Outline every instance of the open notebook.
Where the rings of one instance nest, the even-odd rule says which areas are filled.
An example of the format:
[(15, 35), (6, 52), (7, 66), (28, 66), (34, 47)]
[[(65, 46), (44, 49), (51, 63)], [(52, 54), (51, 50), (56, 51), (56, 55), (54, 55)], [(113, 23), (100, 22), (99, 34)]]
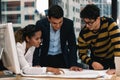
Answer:
[(53, 77), (68, 78), (95, 78), (105, 75), (105, 71), (100, 71), (88, 70), (84, 70), (80, 72), (76, 71), (78, 72), (74, 71), (70, 71), (67, 69), (63, 69), (64, 73), (65, 74), (55, 75), (49, 72), (41, 75), (31, 75), (23, 74), (21, 70), (20, 69), (19, 61), (18, 60), (16, 47), (15, 40), (13, 32), (12, 23), (7, 23), (5, 24), (0, 24), (0, 27), (1, 25), (4, 29), (4, 31), (5, 39), (3, 43), (5, 43), (4, 50), (3, 48), (4, 52), (3, 50), (4, 53), (2, 55), (2, 60), (5, 67), (9, 69), (7, 70), (9, 70), (16, 74), (21, 74), (23, 76), (27, 76), (42, 77)]
[(28, 76), (41, 77), (53, 77), (66, 78), (103, 78), (104, 76), (104, 79), (107, 74), (105, 73), (106, 71), (105, 70), (101, 71), (90, 70), (76, 71), (71, 71), (68, 69), (61, 69), (65, 72), (59, 75), (54, 75), (53, 73), (49, 72), (45, 73), (47, 74), (37, 75), (31, 75), (23, 74), (23, 73), (20, 75), (24, 76)]

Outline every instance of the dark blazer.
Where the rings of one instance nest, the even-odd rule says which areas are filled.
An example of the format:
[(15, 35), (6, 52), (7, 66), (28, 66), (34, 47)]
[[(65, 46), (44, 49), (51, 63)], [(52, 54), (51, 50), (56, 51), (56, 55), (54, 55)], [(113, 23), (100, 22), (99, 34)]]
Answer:
[[(60, 34), (61, 48), (63, 55), (67, 68), (71, 67), (72, 66), (77, 66), (77, 52), (76, 41), (73, 25), (73, 21), (69, 19), (65, 18), (63, 18), (63, 23), (60, 30)], [(44, 55), (45, 57), (48, 53), (50, 38), (50, 23), (47, 18), (43, 19), (38, 21), (37, 20), (36, 27), (40, 27), (42, 31), (42, 35), (43, 41), (41, 47), (41, 53), (39, 49), (38, 51), (38, 48), (36, 48), (35, 53), (33, 59), (33, 65), (37, 65), (38, 64), (43, 65), (39, 62), (41, 62), (41, 60), (45, 60), (44, 57), (45, 59)]]

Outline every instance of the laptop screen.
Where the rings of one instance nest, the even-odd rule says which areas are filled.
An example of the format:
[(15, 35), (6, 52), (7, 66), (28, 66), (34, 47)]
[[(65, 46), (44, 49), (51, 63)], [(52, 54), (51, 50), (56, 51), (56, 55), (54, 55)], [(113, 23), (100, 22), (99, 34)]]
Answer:
[(0, 47), (0, 61), (2, 56), (3, 50), (4, 49)]
[(1, 57), (3, 52), (4, 42), (3, 44), (4, 40), (4, 34), (3, 36), (4, 32), (4, 29), (1, 24), (0, 29), (0, 59), (1, 61)]
[(119, 76), (120, 76), (120, 57), (115, 57), (115, 61), (116, 71), (116, 75)]
[(20, 74), (20, 68), (18, 59), (17, 54), (16, 45), (14, 35), (12, 24), (13, 23), (8, 23), (4, 24), (0, 24), (0, 32), (1, 30), (3, 37), (2, 35), (3, 39), (3, 40), (0, 41), (2, 45), (2, 50), (0, 51), (4, 52), (2, 54), (2, 60), (4, 67), (13, 72), (13, 73)]

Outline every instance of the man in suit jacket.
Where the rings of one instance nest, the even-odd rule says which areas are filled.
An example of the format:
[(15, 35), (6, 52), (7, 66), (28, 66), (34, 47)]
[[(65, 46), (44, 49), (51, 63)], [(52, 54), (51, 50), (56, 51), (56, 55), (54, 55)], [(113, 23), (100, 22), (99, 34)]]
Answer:
[[(36, 26), (36, 27), (40, 27), (42, 31), (42, 37), (43, 41), (41, 47), (41, 49), (37, 49), (36, 50), (34, 55), (34, 59), (33, 61), (34, 65), (40, 64), (40, 66), (49, 66), (53, 67), (70, 68), (72, 70), (81, 70), (81, 68), (79, 67), (77, 67), (77, 52), (76, 41), (73, 25), (73, 21), (69, 19), (63, 17), (64, 14), (62, 9), (61, 7), (57, 5), (53, 5), (53, 6), (49, 8), (48, 13), (48, 17), (44, 19), (37, 21)], [(40, 51), (41, 50), (41, 53)]]

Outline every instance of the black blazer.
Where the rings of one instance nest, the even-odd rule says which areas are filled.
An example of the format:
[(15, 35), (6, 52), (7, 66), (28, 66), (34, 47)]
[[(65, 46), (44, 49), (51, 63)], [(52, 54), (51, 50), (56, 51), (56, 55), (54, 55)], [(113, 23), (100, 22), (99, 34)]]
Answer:
[[(76, 40), (74, 31), (73, 22), (72, 20), (65, 18), (63, 18), (63, 23), (60, 30), (60, 34), (61, 48), (64, 58), (67, 68), (71, 67), (72, 66), (77, 66), (77, 53)], [(38, 64), (43, 65), (39, 62), (42, 60), (45, 60), (44, 57), (45, 56), (48, 54), (49, 45), (50, 37), (50, 23), (47, 18), (43, 19), (38, 21), (37, 20), (36, 27), (40, 27), (42, 31), (42, 35), (43, 41), (41, 47), (41, 53), (39, 49), (38, 51), (38, 48), (36, 48), (35, 53), (33, 59), (33, 65), (37, 65)]]

